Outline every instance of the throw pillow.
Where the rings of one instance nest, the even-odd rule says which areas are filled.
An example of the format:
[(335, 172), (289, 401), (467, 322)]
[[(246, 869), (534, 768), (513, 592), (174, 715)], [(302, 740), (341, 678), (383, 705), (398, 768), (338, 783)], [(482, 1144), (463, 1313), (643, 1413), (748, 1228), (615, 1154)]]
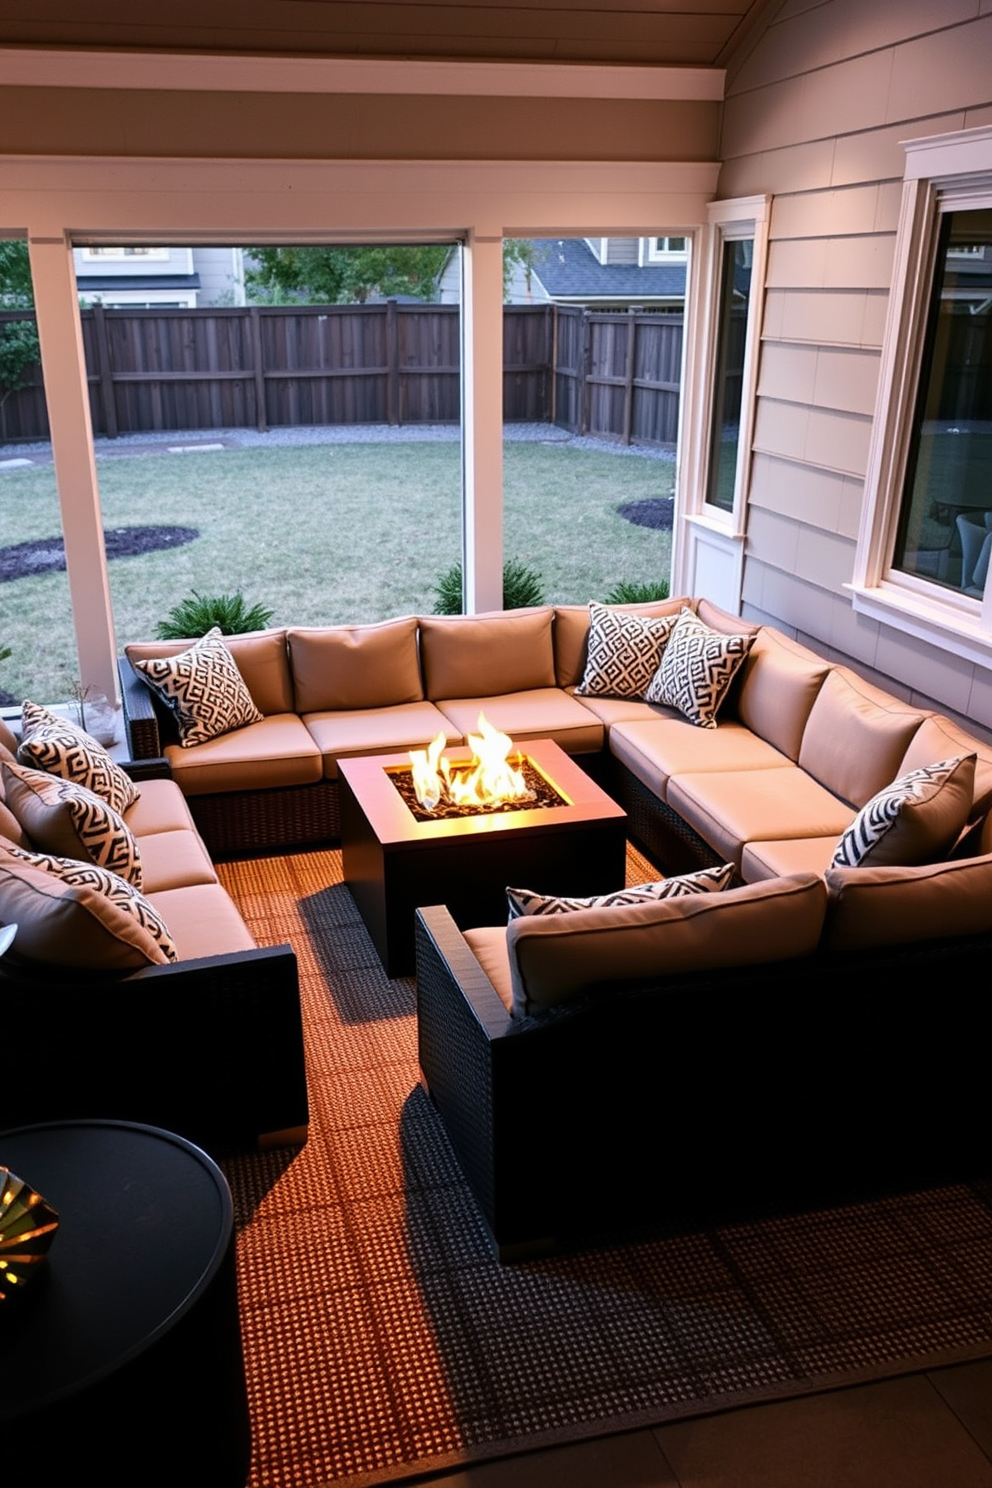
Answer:
[(10, 846), (9, 854), (56, 878), (70, 888), (88, 891), (83, 897), (92, 911), (102, 918), (104, 899), (123, 915), (133, 919), (144, 933), (160, 948), (162, 961), (176, 962), (178, 958), (176, 947), (162, 917), (142, 894), (119, 875), (101, 867), (50, 854), (29, 852)]
[(585, 909), (610, 908), (709, 892), (719, 892), (731, 885), (735, 871), (733, 863), (662, 880), (630, 887), (605, 895), (572, 898), (543, 895), (525, 889), (507, 888), (510, 920), (526, 915), (546, 915), (568, 913)]
[(834, 868), (862, 866), (912, 866), (942, 859), (954, 844), (967, 822), (973, 802), (976, 755), (971, 753), (912, 770), (876, 794), (864, 806), (839, 841), (830, 866)]
[(584, 675), (577, 689), (577, 694), (641, 699), (657, 670), (665, 647), (677, 621), (678, 616), (650, 617), (591, 602), (589, 608), (590, 614), (587, 659)]
[(17, 752), (20, 762), (82, 785), (101, 797), (120, 814), (138, 799), (139, 792), (127, 775), (102, 745), (78, 727), (41, 706), (26, 699), (22, 705), (22, 741)]
[(660, 665), (645, 693), (645, 700), (674, 707), (696, 725), (708, 728), (716, 728), (716, 716), (737, 671), (750, 651), (755, 636), (746, 634), (727, 634), (712, 630), (686, 607), (680, 614), (662, 656)]
[(254, 703), (229, 650), (223, 641), (219, 627), (215, 627), (191, 647), (175, 656), (135, 661), (135, 667), (175, 713), (182, 746), (189, 747), (263, 719)]
[(137, 841), (119, 814), (97, 795), (85, 787), (15, 763), (4, 761), (0, 763), (6, 803), (32, 844), (44, 852), (95, 864), (116, 873), (137, 888), (141, 888), (141, 862)]

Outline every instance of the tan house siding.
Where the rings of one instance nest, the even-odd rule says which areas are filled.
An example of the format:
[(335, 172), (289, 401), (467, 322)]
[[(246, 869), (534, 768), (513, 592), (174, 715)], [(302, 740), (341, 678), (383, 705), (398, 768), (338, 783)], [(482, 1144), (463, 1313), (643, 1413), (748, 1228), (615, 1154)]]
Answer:
[(938, 705), (992, 728), (992, 679), (982, 670), (855, 613), (845, 586), (852, 576), (890, 287), (904, 161), (903, 140), (989, 123), (992, 113), (992, 7), (987, 0), (788, 0), (728, 82), (721, 143), (720, 198), (766, 193), (773, 196), (763, 318), (743, 599), (745, 613), (765, 617), (884, 676), (908, 697)]

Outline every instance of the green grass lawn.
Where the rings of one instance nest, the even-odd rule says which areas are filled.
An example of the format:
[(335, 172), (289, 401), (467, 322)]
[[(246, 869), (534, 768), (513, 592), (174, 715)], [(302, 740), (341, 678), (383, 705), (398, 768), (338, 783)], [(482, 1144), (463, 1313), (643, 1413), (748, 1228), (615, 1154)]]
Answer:
[[(97, 465), (105, 528), (175, 524), (199, 529), (199, 539), (184, 547), (111, 561), (109, 575), (118, 644), (153, 635), (156, 622), (193, 589), (207, 595), (242, 590), (247, 601), (272, 607), (275, 623), (310, 625), (373, 621), (432, 609), (436, 577), (460, 558), (460, 450), (457, 443), (369, 443), (102, 458)], [(672, 535), (632, 525), (617, 514), (618, 504), (672, 494), (674, 466), (666, 461), (540, 444), (508, 443), (504, 452), (504, 552), (540, 570), (549, 602), (581, 602), (604, 597), (616, 582), (668, 578)], [(14, 652), (0, 667), (0, 689), (45, 702), (64, 698), (77, 670), (67, 578), (64, 573), (24, 577), (0, 585), (0, 643)], [(52, 466), (0, 473), (0, 546), (56, 536), (61, 530)]]

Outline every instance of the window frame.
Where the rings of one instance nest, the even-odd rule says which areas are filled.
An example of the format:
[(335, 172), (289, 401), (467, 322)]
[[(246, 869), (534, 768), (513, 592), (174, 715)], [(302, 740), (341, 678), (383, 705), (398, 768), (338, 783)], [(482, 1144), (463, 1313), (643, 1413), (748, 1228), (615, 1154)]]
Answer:
[(992, 581), (980, 600), (892, 567), (923, 367), (924, 345), (935, 276), (941, 219), (946, 213), (992, 208), (992, 127), (906, 141), (906, 159), (888, 312), (884, 334), (861, 521), (850, 590), (854, 611), (992, 669)]

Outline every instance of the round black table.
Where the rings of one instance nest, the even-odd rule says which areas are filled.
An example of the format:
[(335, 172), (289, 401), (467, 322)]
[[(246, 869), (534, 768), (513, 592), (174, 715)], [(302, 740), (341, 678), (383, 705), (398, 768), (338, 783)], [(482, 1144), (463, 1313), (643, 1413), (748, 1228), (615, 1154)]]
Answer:
[(250, 1431), (237, 1300), (232, 1201), (225, 1178), (213, 1160), (186, 1140), (155, 1128), (116, 1122), (82, 1121), (42, 1125), (0, 1134), (0, 1162), (42, 1194), (59, 1213), (60, 1224), (43, 1270), (14, 1302), (0, 1302), (0, 1418), (7, 1447), (34, 1485), (64, 1485), (95, 1474), (97, 1480), (141, 1483), (146, 1488), (196, 1481), (218, 1488), (242, 1488), (250, 1465)]

